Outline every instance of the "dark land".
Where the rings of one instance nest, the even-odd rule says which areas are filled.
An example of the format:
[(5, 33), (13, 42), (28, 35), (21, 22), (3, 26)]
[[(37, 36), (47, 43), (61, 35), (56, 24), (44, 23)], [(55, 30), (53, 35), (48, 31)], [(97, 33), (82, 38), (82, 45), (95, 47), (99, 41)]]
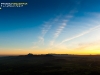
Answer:
[(29, 54), (29, 55), (13, 56), (4, 57), (0, 57), (0, 75), (12, 75), (10, 74), (15, 75), (100, 75), (100, 55), (49, 55), (51, 54), (43, 55), (35, 55)]

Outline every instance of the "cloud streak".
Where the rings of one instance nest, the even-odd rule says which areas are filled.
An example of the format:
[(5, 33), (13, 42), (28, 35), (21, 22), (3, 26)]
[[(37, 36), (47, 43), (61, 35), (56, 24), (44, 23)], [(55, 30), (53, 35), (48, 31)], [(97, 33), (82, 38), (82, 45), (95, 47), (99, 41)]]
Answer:
[[(69, 20), (70, 19), (74, 16), (70, 14), (69, 15), (65, 15), (63, 19), (59, 20), (60, 21), (62, 22), (58, 24), (60, 24), (60, 25), (56, 31), (55, 30), (54, 36), (52, 41), (50, 41), (50, 46), (53, 46), (55, 42), (55, 41), (59, 36), (67, 25), (67, 24)], [(75, 13), (74, 10), (73, 13)]]
[(88, 30), (82, 33), (72, 37), (64, 40), (59, 44), (62, 44), (66, 42), (74, 39), (80, 37), (93, 31), (99, 28), (100, 28), (100, 25), (96, 26), (92, 28), (91, 28)]
[(60, 24), (62, 25), (60, 26), (59, 27), (55, 33), (54, 36), (54, 38), (57, 38), (60, 34), (67, 24), (65, 24), (69, 21), (68, 20), (64, 20), (64, 22)]
[(42, 30), (42, 36), (40, 37), (44, 37), (47, 32), (48, 32), (52, 25), (48, 23), (46, 24), (45, 24)]
[(43, 27), (41, 31), (41, 35), (38, 37), (38, 41), (33, 44), (35, 45), (31, 48), (39, 48), (40, 45), (44, 45), (44, 41), (45, 39), (44, 38), (47, 33), (51, 28), (53, 24), (53, 23), (57, 22), (60, 17), (61, 16), (57, 16), (56, 18), (51, 21), (45, 22), (43, 25)]

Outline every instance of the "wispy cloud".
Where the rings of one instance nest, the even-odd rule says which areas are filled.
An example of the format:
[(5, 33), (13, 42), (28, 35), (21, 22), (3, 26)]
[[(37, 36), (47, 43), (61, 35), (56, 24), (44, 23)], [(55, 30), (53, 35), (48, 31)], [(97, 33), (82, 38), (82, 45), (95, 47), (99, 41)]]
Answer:
[(46, 24), (45, 24), (42, 30), (42, 37), (44, 37), (47, 32), (48, 32), (52, 25)]
[(58, 21), (61, 16), (60, 14), (59, 16), (58, 16), (50, 21), (46, 22), (43, 24), (42, 33), (41, 37), (44, 37), (49, 30), (50, 30), (52, 26), (55, 22), (59, 22)]
[(100, 25), (96, 26), (92, 28), (91, 28), (88, 30), (77, 35), (70, 38), (68, 38), (62, 41), (60, 44), (62, 44), (66, 42), (74, 39), (80, 37), (93, 31), (99, 28), (100, 28)]
[(39, 47), (39, 46), (44, 44), (44, 38), (42, 37), (38, 37), (38, 41), (33, 43), (32, 49), (40, 48)]
[(38, 41), (34, 43), (33, 47), (31, 48), (39, 48), (40, 45), (44, 45), (44, 41), (45, 39), (44, 38), (47, 33), (51, 28), (53, 24), (53, 23), (57, 22), (61, 15), (57, 16), (56, 18), (52, 19), (52, 22), (51, 20), (47, 22), (46, 22), (42, 25), (43, 27), (41, 31), (41, 35), (38, 37)]
[(66, 15), (64, 19), (63, 17), (61, 24), (60, 22), (60, 25), (54, 34), (54, 35), (55, 40), (60, 34), (66, 26), (69, 20), (70, 19), (74, 16), (72, 15)]
[(39, 41), (38, 44), (44, 44), (44, 38), (43, 37), (39, 37)]
[(34, 49), (38, 48), (38, 46), (33, 46), (32, 49)]
[(86, 12), (85, 14), (92, 16), (99, 17), (100, 19), (100, 13), (98, 12)]
[(60, 20), (58, 20), (62, 22), (57, 25), (60, 25), (56, 30), (54, 33), (53, 40), (51, 40), (49, 45), (52, 46), (54, 45), (55, 41), (59, 36), (67, 25), (68, 21), (74, 16), (70, 14), (65, 16)]
[(71, 10), (70, 13), (71, 14), (73, 14), (78, 12), (77, 9), (73, 9), (75, 10)]
[(53, 45), (55, 41), (54, 40), (50, 41), (50, 44), (48, 45), (52, 46)]
[(60, 34), (67, 24), (68, 20), (63, 20), (63, 22), (62, 22), (60, 27), (59, 25), (59, 27), (56, 31), (54, 35), (54, 38), (57, 38)]
[(100, 40), (96, 40), (98, 41), (94, 41), (89, 43), (80, 43), (77, 49), (76, 47), (74, 50), (84, 50), (88, 48), (89, 51), (89, 48), (92, 49), (96, 48), (100, 48)]

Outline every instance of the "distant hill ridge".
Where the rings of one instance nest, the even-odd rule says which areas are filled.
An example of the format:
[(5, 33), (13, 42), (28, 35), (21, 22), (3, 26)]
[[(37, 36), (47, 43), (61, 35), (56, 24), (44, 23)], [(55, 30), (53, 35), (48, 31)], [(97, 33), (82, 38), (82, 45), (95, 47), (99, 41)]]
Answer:
[(52, 57), (54, 56), (50, 54), (40, 55), (35, 55), (31, 53), (30, 53), (26, 55), (19, 55), (21, 58), (21, 56), (30, 57), (40, 57), (38, 56), (42, 57), (40, 56), (47, 57)]

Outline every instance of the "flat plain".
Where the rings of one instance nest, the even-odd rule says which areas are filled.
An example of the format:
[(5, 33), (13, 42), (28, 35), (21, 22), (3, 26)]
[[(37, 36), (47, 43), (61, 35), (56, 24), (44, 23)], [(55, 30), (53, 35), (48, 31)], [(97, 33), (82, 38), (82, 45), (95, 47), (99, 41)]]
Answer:
[(44, 56), (40, 55), (42, 56), (33, 56), (29, 57), (25, 56), (14, 56), (4, 57), (0, 57), (0, 75), (12, 75), (10, 74), (17, 75), (52, 75), (56, 74), (61, 75), (100, 75), (100, 55), (74, 55), (58, 56)]

